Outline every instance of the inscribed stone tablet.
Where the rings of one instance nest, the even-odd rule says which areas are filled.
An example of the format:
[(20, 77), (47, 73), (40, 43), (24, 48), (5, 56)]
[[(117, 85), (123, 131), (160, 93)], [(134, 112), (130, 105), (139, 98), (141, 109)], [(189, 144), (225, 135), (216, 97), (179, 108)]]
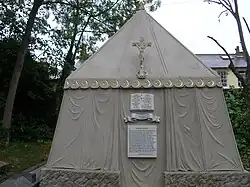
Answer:
[(153, 94), (141, 93), (134, 93), (136, 94), (131, 94), (131, 98), (130, 107), (131, 110), (136, 110), (153, 111), (154, 109), (154, 96)]
[(157, 156), (157, 126), (155, 125), (128, 125), (128, 157), (147, 158), (156, 158)]

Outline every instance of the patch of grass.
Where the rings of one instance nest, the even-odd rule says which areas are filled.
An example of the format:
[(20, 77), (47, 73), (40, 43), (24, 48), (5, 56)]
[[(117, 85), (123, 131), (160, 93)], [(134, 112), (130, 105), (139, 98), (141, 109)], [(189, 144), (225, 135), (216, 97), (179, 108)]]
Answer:
[(29, 143), (25, 142), (12, 142), (8, 147), (2, 146), (0, 144), (0, 160), (9, 163), (9, 164), (8, 168), (9, 172), (19, 172), (38, 164), (46, 160), (48, 156), (50, 150), (51, 142), (42, 142), (44, 143), (37, 142), (33, 142)]

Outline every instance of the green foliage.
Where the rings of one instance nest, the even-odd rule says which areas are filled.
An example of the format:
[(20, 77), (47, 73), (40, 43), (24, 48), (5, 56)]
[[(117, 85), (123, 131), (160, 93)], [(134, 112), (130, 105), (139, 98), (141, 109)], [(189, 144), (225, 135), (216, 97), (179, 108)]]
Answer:
[(242, 90), (236, 89), (233, 89), (225, 91), (225, 96), (227, 103), (229, 113), (233, 128), (237, 143), (242, 159), (244, 163), (245, 167), (250, 168), (250, 117), (249, 110), (248, 110), (246, 101), (243, 93)]
[[(3, 37), (15, 37), (16, 39), (19, 38), (20, 40), (20, 33), (24, 32), (23, 31), (24, 20), (21, 16), (22, 8), (24, 8), (23, 6), (19, 7), (15, 1), (11, 0), (6, 0), (4, 1), (0, 1), (0, 38)], [(21, 11), (18, 11), (19, 9), (20, 8)]]
[(45, 120), (42, 120), (38, 118), (31, 119), (26, 116), (14, 116), (13, 122), (13, 126), (11, 129), (11, 133), (12, 141), (21, 141), (25, 142), (36, 141), (40, 141), (51, 140), (51, 139), (53, 136), (53, 130), (54, 128), (49, 127), (48, 124), (46, 124)]
[[(16, 140), (27, 141), (41, 139), (50, 139), (52, 136), (54, 127), (55, 127), (57, 115), (55, 110), (56, 108), (56, 94), (54, 88), (54, 81), (50, 77), (51, 73), (53, 70), (50, 65), (44, 62), (37, 62), (33, 60), (33, 56), (29, 53), (26, 55), (24, 67), (20, 80), (16, 96), (14, 108), (14, 114), (12, 120), (12, 128), (11, 130), (12, 140)], [(15, 39), (3, 39), (0, 43), (0, 82), (0, 115), (3, 116), (4, 106), (8, 91), (10, 79), (11, 79), (13, 69), (19, 44)], [(0, 137), (4, 137), (3, 130), (0, 130)]]
[(50, 150), (51, 142), (46, 142), (42, 143), (36, 142), (31, 143), (17, 142), (12, 142), (8, 147), (2, 146), (0, 144), (0, 160), (9, 163), (9, 165), (7, 169), (11, 172), (19, 172), (24, 170), (28, 168), (41, 163), (41, 162), (46, 161), (49, 151)]
[(7, 175), (9, 171), (9, 169), (7, 166), (5, 167), (0, 168), (0, 183), (1, 183), (8, 179), (8, 175)]

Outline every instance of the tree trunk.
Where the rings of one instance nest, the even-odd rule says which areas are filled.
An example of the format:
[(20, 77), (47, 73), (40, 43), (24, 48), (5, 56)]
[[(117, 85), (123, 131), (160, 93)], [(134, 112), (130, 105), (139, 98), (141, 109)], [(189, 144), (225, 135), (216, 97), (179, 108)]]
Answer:
[(247, 102), (248, 109), (250, 112), (250, 65), (247, 66), (246, 75), (246, 89), (245, 90), (247, 91), (245, 91)]
[(11, 81), (9, 86), (9, 90), (7, 98), (5, 105), (3, 120), (3, 127), (6, 131), (7, 132), (6, 145), (8, 145), (10, 141), (10, 136), (11, 122), (13, 109), (16, 92), (23, 67), (25, 55), (26, 55), (29, 43), (29, 41), (31, 33), (34, 23), (36, 15), (39, 9), (42, 4), (43, 0), (34, 0), (34, 2), (33, 6), (29, 15), (29, 19), (28, 19), (25, 31), (17, 56), (17, 58), (13, 72)]
[(246, 82), (244, 90), (246, 96), (248, 108), (250, 111), (250, 58), (246, 45), (243, 32), (242, 26), (239, 13), (238, 5), (238, 1), (236, 0), (234, 0), (235, 8), (235, 12), (234, 16), (236, 20), (237, 24), (238, 31), (242, 48), (245, 60), (246, 60), (247, 64), (246, 73), (246, 77), (245, 82)]
[(73, 35), (71, 39), (70, 46), (67, 54), (65, 60), (61, 76), (61, 78), (59, 86), (63, 87), (66, 78), (74, 68), (75, 62), (73, 58), (73, 50), (75, 43), (76, 37), (78, 33), (78, 27), (80, 23), (80, 7), (79, 2), (80, 1), (76, 0), (77, 5), (76, 6), (76, 12), (75, 19), (73, 23), (74, 23)]
[(65, 81), (65, 80), (70, 73), (74, 68), (73, 51), (74, 46), (77, 34), (78, 34), (78, 27), (80, 19), (79, 1), (77, 0), (76, 12), (74, 24), (73, 35), (71, 39), (70, 46), (65, 59), (64, 62), (61, 75), (58, 83), (56, 88), (57, 96), (56, 102), (57, 106), (56, 110), (58, 115), (60, 111), (61, 103), (63, 96), (63, 89)]
[(85, 31), (85, 30), (89, 24), (90, 20), (91, 20), (92, 16), (89, 16), (82, 30), (79, 38), (77, 43), (75, 47), (75, 51), (73, 56), (73, 60), (75, 61), (77, 52), (78, 52), (81, 40), (82, 40), (83, 35)]
[(235, 18), (237, 23), (238, 31), (239, 35), (242, 48), (245, 60), (246, 60), (249, 66), (250, 63), (250, 59), (248, 51), (246, 45), (243, 32), (242, 26), (239, 13), (237, 0), (235, 0)]

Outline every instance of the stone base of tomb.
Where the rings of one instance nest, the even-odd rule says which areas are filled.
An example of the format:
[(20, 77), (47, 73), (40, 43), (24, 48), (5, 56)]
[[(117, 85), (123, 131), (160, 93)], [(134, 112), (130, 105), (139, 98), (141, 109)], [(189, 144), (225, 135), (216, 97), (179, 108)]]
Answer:
[(40, 184), (39, 187), (95, 187), (99, 186), (104, 187), (119, 187), (120, 185), (120, 172), (99, 171), (95, 170), (83, 170), (61, 169), (55, 169), (43, 168), (41, 172)]
[(165, 187), (250, 187), (250, 172), (166, 172), (164, 173), (165, 179)]

